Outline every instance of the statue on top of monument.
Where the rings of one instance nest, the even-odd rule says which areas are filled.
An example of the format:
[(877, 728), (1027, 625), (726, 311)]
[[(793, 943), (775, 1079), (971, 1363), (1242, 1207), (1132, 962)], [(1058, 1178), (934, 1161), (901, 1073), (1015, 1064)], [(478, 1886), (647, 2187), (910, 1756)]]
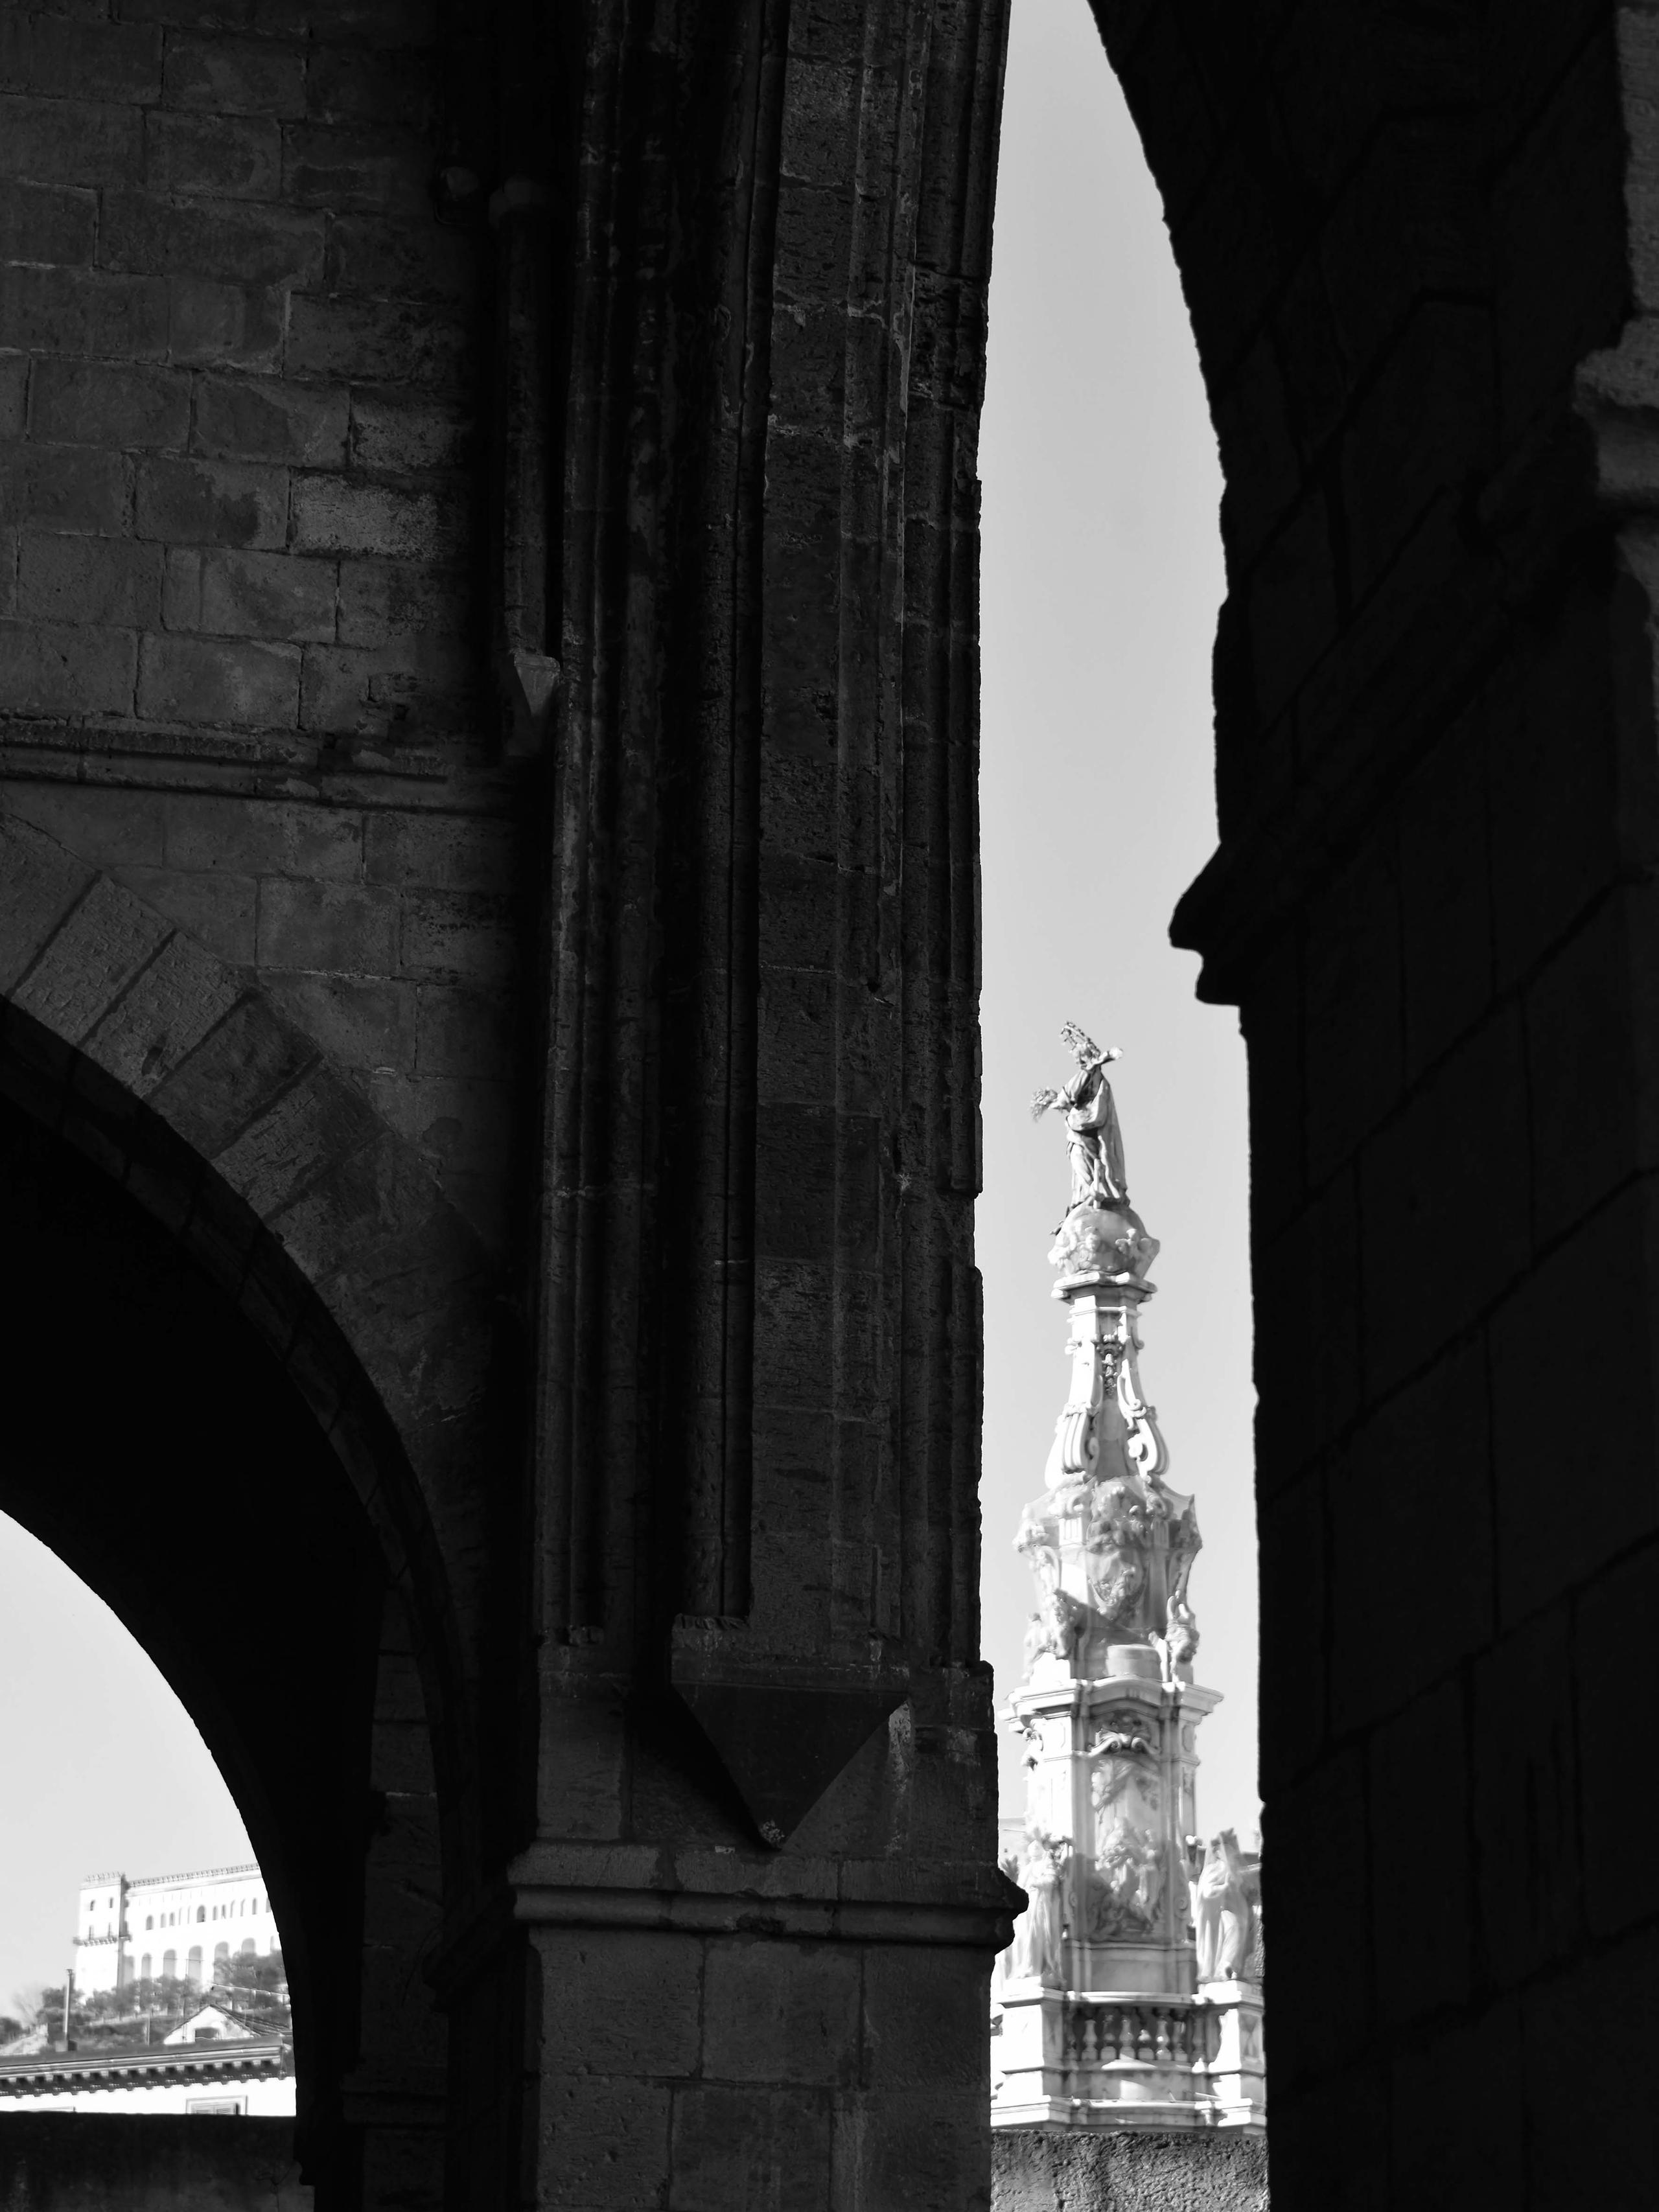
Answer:
[(1077, 1062), (1078, 1073), (1060, 1090), (1041, 1088), (1033, 1094), (1030, 1109), (1034, 1121), (1052, 1109), (1064, 1111), (1069, 1138), (1072, 1169), (1071, 1208), (1112, 1209), (1127, 1206), (1128, 1197), (1122, 1142), (1111, 1089), (1103, 1070), (1121, 1054), (1117, 1047), (1099, 1048), (1075, 1023), (1063, 1024), (1060, 1036)]
[(1122, 1139), (1112, 1091), (1103, 1070), (1121, 1054), (1116, 1047), (1101, 1048), (1076, 1024), (1066, 1022), (1060, 1035), (1077, 1061), (1078, 1073), (1061, 1090), (1041, 1089), (1034, 1093), (1030, 1106), (1034, 1121), (1051, 1109), (1064, 1112), (1071, 1162), (1071, 1192), (1067, 1211), (1048, 1256), (1052, 1264), (1072, 1274), (1092, 1271), (1143, 1280), (1160, 1247), (1128, 1200)]

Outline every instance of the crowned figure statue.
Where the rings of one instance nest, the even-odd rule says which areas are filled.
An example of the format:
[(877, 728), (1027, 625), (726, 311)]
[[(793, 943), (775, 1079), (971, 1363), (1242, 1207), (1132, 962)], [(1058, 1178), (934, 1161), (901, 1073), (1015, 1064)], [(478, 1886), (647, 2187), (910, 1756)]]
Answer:
[(1072, 1172), (1071, 1207), (1103, 1208), (1127, 1205), (1128, 1196), (1122, 1141), (1111, 1088), (1103, 1071), (1121, 1055), (1117, 1047), (1099, 1048), (1077, 1024), (1067, 1021), (1061, 1029), (1061, 1040), (1076, 1060), (1078, 1073), (1059, 1090), (1042, 1088), (1032, 1094), (1031, 1112), (1034, 1121), (1053, 1109), (1063, 1111), (1069, 1136)]

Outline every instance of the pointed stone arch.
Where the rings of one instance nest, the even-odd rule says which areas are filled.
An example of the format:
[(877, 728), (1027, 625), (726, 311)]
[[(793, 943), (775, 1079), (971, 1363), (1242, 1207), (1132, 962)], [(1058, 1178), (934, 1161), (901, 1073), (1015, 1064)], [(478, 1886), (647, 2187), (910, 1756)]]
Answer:
[(483, 1249), (417, 1153), (305, 1032), (276, 1009), (252, 975), (214, 955), (143, 901), (33, 826), (0, 815), (0, 1090), (101, 1168), (172, 1233), (276, 1354), (354, 1485), (411, 1620), (447, 1808), (470, 1803), (467, 1619), (451, 1565), (469, 1538), (453, 1474), (476, 1446), (487, 1414), (491, 1277)]

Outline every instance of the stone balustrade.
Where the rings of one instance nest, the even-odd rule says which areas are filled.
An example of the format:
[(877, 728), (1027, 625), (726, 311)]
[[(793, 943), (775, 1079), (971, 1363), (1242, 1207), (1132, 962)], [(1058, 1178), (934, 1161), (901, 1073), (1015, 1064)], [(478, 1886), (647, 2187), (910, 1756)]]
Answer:
[(994, 2125), (1153, 2126), (1167, 2129), (1239, 2127), (1258, 2133), (1266, 2124), (1266, 2094), (1261, 1989), (1252, 1983), (1214, 1982), (1195, 1996), (1115, 1992), (1074, 1996), (1034, 1983), (1004, 1983), (993, 2039), (993, 2118)]
[(1065, 2050), (1078, 2068), (1130, 2064), (1158, 2068), (1176, 2065), (1203, 2068), (1216, 2056), (1220, 2040), (1212, 2008), (1180, 1998), (1102, 2000), (1076, 1998), (1066, 2003), (1062, 2033)]

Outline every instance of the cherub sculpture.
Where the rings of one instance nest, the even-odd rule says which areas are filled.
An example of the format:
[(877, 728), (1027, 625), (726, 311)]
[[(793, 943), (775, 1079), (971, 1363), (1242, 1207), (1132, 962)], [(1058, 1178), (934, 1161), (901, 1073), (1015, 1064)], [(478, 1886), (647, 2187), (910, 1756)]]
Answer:
[(1051, 1109), (1064, 1112), (1068, 1132), (1072, 1172), (1071, 1207), (1106, 1209), (1127, 1206), (1128, 1197), (1122, 1142), (1110, 1085), (1104, 1076), (1105, 1066), (1121, 1055), (1116, 1047), (1100, 1048), (1073, 1022), (1062, 1026), (1061, 1038), (1077, 1062), (1078, 1073), (1059, 1091), (1045, 1088), (1033, 1093), (1030, 1109), (1034, 1121)]

